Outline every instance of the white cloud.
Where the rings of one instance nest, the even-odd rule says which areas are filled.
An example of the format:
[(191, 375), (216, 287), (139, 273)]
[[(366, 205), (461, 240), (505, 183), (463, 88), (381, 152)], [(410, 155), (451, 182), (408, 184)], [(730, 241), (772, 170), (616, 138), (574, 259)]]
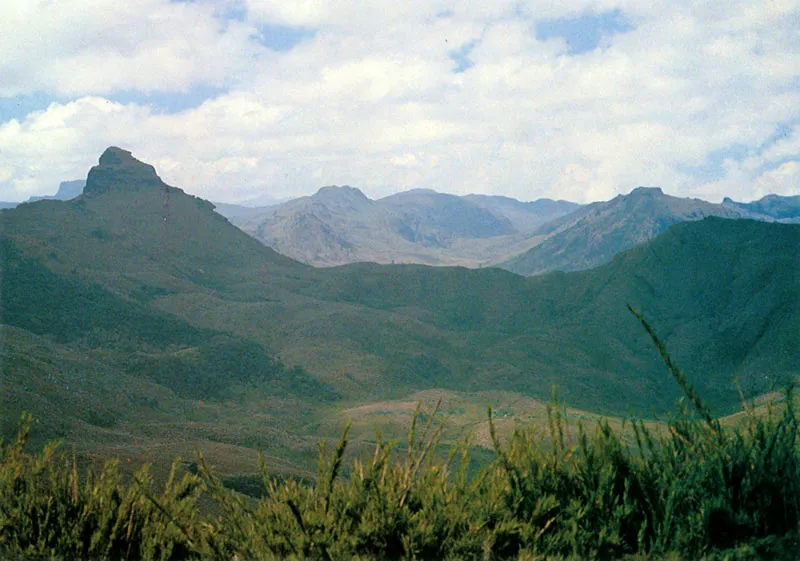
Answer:
[(141, 129), (141, 123), (146, 123), (149, 117), (149, 110), (138, 106), (115, 103), (99, 97), (86, 97), (66, 104), (52, 104), (45, 110), (32, 113), (22, 121), (12, 120), (0, 125), (0, 157), (6, 170), (11, 169), (11, 177), (0, 183), (0, 198), (16, 200), (24, 199), (31, 195), (54, 194), (61, 181), (85, 177), (90, 167), (96, 164), (97, 157), (106, 146), (114, 144), (128, 145)]
[(781, 165), (775, 169), (764, 173), (755, 180), (756, 189), (755, 191), (757, 198), (771, 193), (782, 195), (795, 195), (800, 194), (800, 162), (796, 161), (790, 161)]
[(400, 167), (415, 167), (419, 165), (418, 158), (413, 154), (409, 153), (405, 154), (391, 157), (390, 161), (392, 165)]
[(796, 160), (786, 162), (754, 176), (744, 165), (732, 160), (725, 161), (726, 174), (723, 179), (700, 187), (697, 195), (705, 196), (710, 200), (718, 200), (724, 194), (736, 200), (747, 202), (755, 200), (769, 194), (775, 194), (787, 196), (800, 194), (800, 161)]
[(142, 0), (135, 2), (121, 2), (114, 0), (9, 0), (0, 5), (0, 96), (11, 96), (37, 91), (51, 92), (65, 95), (100, 94), (128, 90), (145, 92), (160, 91), (184, 91), (197, 83), (218, 86), (236, 83), (238, 77), (248, 71), (256, 57), (265, 56), (264, 51), (253, 38), (254, 27), (235, 21), (222, 22), (215, 17), (214, 4), (174, 2), (166, 0)]
[[(155, 165), (166, 181), (215, 200), (244, 199), (266, 188), (276, 197), (309, 193), (322, 184), (352, 184), (376, 197), (409, 187), (427, 187), (454, 192), (495, 192), (525, 199), (547, 196), (584, 201), (608, 198), (639, 185), (658, 185), (675, 194), (749, 199), (769, 186), (789, 192), (797, 188), (796, 174), (786, 160), (800, 160), (800, 45), (795, 38), (800, 8), (792, 1), (719, 3), (618, 1), (553, 3), (513, 2), (448, 4), (437, 0), (415, 0), (405, 3), (247, 0), (243, 19), (221, 21), (219, 3), (148, 0), (142, 3), (78, 0), (59, 2), (58, 10), (44, 3), (15, 0), (0, 9), (0, 51), (13, 54), (0, 60), (0, 96), (45, 90), (71, 96), (73, 101), (53, 105), (22, 120), (0, 123), (0, 199), (53, 191), (58, 181), (83, 176), (106, 145), (121, 144)], [(536, 19), (594, 14), (618, 9), (636, 29), (610, 37), (602, 47), (579, 56), (567, 56), (563, 40), (536, 41), (533, 28)], [(222, 86), (225, 91), (197, 107), (168, 115), (158, 109), (158, 95), (150, 107), (111, 101), (119, 91), (186, 90), (200, 84)], [(277, 53), (258, 45), (254, 32), (260, 24), (302, 26), (316, 32), (289, 52)], [(742, 145), (750, 148), (746, 159), (729, 159), (713, 181), (690, 170), (708, 165), (708, 157)], [(468, 45), (471, 67), (456, 75), (450, 54)], [(773, 138), (780, 126), (794, 126), (784, 138)]]

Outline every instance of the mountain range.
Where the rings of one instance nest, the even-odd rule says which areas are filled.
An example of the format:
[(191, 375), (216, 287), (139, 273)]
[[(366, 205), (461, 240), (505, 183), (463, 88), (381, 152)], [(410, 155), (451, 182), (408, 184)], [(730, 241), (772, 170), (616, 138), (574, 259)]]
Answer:
[(800, 197), (768, 196), (752, 203), (740, 203), (727, 199), (721, 204), (667, 195), (660, 188), (642, 187), (608, 201), (585, 205), (545, 199), (525, 203), (506, 197), (481, 195), (455, 196), (418, 188), (373, 201), (354, 187), (325, 187), (313, 195), (266, 208), (252, 208), (221, 205), (216, 209), (244, 231), (282, 254), (315, 266), (331, 266), (364, 261), (380, 263), (416, 263), (433, 265), (496, 266), (524, 275), (589, 269), (608, 262), (620, 252), (653, 238), (674, 224), (714, 216), (726, 218), (745, 218), (773, 222), (800, 222)]
[(243, 230), (277, 251), (300, 261), (317, 266), (327, 266), (366, 261), (381, 263), (415, 263), (435, 265), (461, 265), (474, 267), (501, 261), (507, 256), (523, 251), (536, 243), (535, 230), (540, 226), (579, 207), (576, 203), (543, 199), (527, 203), (504, 197), (476, 195), (462, 197), (420, 189), (400, 193), (376, 200), (369, 199), (358, 188), (330, 186), (321, 188), (315, 195), (260, 209), (220, 206), (217, 210)]
[[(675, 224), (659, 235), (588, 271), (524, 277), (504, 270), (361, 263), (331, 268), (314, 268), (277, 253), (235, 227), (208, 203), (162, 182), (154, 169), (120, 148), (108, 148), (88, 174), (83, 195), (69, 201), (45, 200), (0, 212), (3, 433), (10, 434), (21, 411), (30, 411), (42, 420), (43, 437), (61, 436), (87, 455), (128, 454), (142, 459), (188, 453), (199, 444), (220, 462), (255, 461), (252, 450), (261, 447), (276, 469), (289, 471), (313, 464), (315, 437), (338, 431), (342, 411), (366, 406), (377, 416), (390, 410), (387, 403), (423, 392), (455, 393), (481, 403), (497, 399), (546, 400), (555, 386), (570, 405), (590, 412), (617, 415), (632, 410), (643, 416), (672, 409), (679, 394), (627, 304), (641, 311), (656, 328), (672, 354), (717, 413), (731, 411), (740, 403), (733, 376), (747, 395), (756, 395), (800, 375), (800, 225), (714, 217)], [(436, 206), (408, 237), (440, 244), (444, 231), (456, 231), (447, 212)], [(319, 194), (326, 208), (348, 206), (363, 212), (377, 205), (355, 190), (328, 189)], [(515, 222), (477, 212), (484, 219), (467, 233), (476, 236), (512, 231)], [(419, 201), (437, 197), (425, 191), (390, 200), (396, 218)]]
[(723, 206), (733, 209), (739, 213), (743, 218), (751, 218), (759, 220), (789, 223), (795, 223), (800, 222), (800, 195), (786, 197), (772, 194), (750, 203), (743, 203), (734, 201), (729, 198), (723, 200)]
[[(359, 262), (459, 265), (470, 267), (496, 266), (522, 275), (534, 275), (554, 271), (586, 270), (608, 262), (618, 253), (653, 238), (675, 223), (714, 216), (786, 223), (800, 223), (800, 196), (769, 195), (748, 204), (725, 198), (721, 204), (666, 195), (659, 187), (641, 187), (608, 201), (585, 205), (547, 199), (525, 202), (502, 196), (480, 195), (455, 196), (424, 189), (403, 192), (376, 200), (368, 199), (357, 187), (322, 187), (314, 196), (286, 200), (270, 199), (267, 206), (214, 203), (215, 210), (247, 233), (279, 252), (299, 261), (316, 266), (331, 266)], [(55, 195), (31, 197), (26, 202), (51, 199), (70, 200), (81, 194), (86, 180), (63, 181)], [(13, 208), (17, 203), (0, 203), (0, 208)], [(261, 196), (255, 203), (269, 199)]]

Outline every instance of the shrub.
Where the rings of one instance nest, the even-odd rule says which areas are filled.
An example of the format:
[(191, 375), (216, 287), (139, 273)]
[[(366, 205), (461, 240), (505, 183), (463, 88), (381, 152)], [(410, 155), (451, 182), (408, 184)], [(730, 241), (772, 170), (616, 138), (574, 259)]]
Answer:
[(89, 471), (82, 480), (79, 476), (74, 452), (71, 458), (59, 448), (57, 443), (50, 443), (38, 454), (25, 453), (25, 448), (33, 419), (24, 415), (16, 440), (7, 444), (0, 441), (0, 555), (4, 558), (95, 559), (180, 559), (190, 556), (192, 529), (196, 524), (195, 506), (200, 490), (200, 479), (188, 474), (179, 481), (176, 477), (177, 461), (158, 501), (154, 500), (153, 481), (146, 466), (135, 474), (132, 482), (126, 482), (116, 462), (107, 463), (98, 476)]

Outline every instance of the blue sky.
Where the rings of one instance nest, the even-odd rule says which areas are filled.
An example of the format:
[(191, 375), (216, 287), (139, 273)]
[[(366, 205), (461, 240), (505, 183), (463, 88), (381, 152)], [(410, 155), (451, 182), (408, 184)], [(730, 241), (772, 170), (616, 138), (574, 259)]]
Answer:
[(536, 38), (540, 40), (557, 39), (563, 40), (566, 44), (566, 52), (570, 55), (578, 55), (592, 51), (600, 47), (606, 42), (610, 43), (613, 35), (633, 30), (633, 26), (627, 22), (622, 12), (618, 10), (596, 13), (583, 13), (572, 16), (540, 20), (535, 23), (535, 30)]
[(104, 0), (9, 0), (0, 7), (0, 201), (54, 193), (60, 181), (84, 177), (106, 145), (122, 145), (153, 165), (167, 182), (212, 200), (234, 202), (267, 195), (274, 198), (300, 196), (327, 184), (351, 184), (376, 197), (419, 186), (454, 193), (495, 193), (525, 200), (546, 197), (586, 201), (607, 199), (641, 185), (657, 185), (675, 195), (752, 200), (769, 193), (800, 194), (800, 6), (794, 1), (705, 3), (697, 2), (548, 2), (504, 0), (485, 4), (414, 0), (405, 3), (305, 0), (290, 2), (267, 0), (143, 0), (137, 4)]

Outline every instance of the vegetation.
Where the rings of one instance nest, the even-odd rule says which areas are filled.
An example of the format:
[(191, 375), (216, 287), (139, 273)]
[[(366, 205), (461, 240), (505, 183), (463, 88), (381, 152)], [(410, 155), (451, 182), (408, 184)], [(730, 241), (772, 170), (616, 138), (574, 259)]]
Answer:
[(654, 430), (631, 418), (635, 441), (631, 446), (606, 422), (580, 429), (573, 446), (563, 406), (556, 401), (548, 409), (548, 430), (542, 434), (518, 429), (504, 446), (490, 423), (496, 458), (480, 470), (470, 470), (467, 441), (446, 459), (435, 453), (443, 430), (433, 410), (422, 429), (419, 410), (414, 416), (405, 452), (379, 437), (372, 455), (355, 459), (344, 475), (348, 430), (330, 454), (320, 445), (318, 477), (312, 482), (271, 477), (262, 456), (262, 488), (255, 499), (229, 489), (199, 455), (190, 473), (178, 478), (176, 462), (164, 489), (157, 492), (145, 468), (126, 482), (115, 463), (80, 480), (75, 462), (52, 444), (37, 454), (23, 451), (32, 421), (24, 418), (17, 439), (0, 447), (0, 555), (12, 558), (176, 559), (187, 558), (248, 559), (453, 559), (635, 558), (788, 559), (796, 555), (800, 533), (800, 446), (792, 389), (787, 389), (784, 403), (761, 410), (749, 407), (733, 427), (718, 422), (682, 372), (675, 367), (652, 328), (639, 316), (685, 396), (664, 430)]
[[(125, 481), (116, 462), (108, 463), (99, 474), (87, 473), (81, 481), (74, 455), (71, 459), (53, 443), (48, 444), (38, 455), (24, 452), (33, 418), (26, 416), (22, 421), (17, 438), (13, 442), (0, 444), (0, 554), (7, 559), (165, 559), (185, 557), (192, 547), (186, 529), (197, 526), (196, 502), (201, 490), (201, 479), (190, 474), (177, 478), (178, 463), (174, 464), (165, 488), (156, 501), (153, 480), (147, 469), (139, 470), (130, 482)], [(160, 504), (169, 505), (170, 511), (162, 510)]]

